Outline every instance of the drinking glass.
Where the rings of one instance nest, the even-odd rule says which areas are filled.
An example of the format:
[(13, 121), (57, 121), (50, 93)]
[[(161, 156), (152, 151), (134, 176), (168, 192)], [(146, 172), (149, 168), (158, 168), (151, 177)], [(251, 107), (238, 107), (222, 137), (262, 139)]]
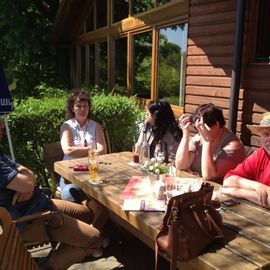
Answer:
[(133, 163), (139, 164), (140, 160), (139, 159), (139, 148), (136, 144), (132, 147), (133, 157)]
[(97, 181), (97, 177), (99, 162), (98, 157), (95, 153), (95, 151), (91, 149), (92, 150), (89, 150), (88, 158), (89, 174), (90, 181), (94, 182)]
[(218, 188), (214, 190), (213, 193), (211, 200), (212, 205), (217, 209), (220, 209), (221, 205), (222, 197), (222, 188)]

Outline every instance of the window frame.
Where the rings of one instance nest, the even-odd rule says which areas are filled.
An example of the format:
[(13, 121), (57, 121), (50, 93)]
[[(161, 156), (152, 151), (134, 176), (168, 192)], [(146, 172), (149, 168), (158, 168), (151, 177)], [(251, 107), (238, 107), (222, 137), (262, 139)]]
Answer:
[[(157, 6), (157, 1), (154, 2), (154, 8), (150, 10), (141, 13), (135, 16), (130, 16), (132, 4), (132, 0), (129, 3), (129, 17), (124, 19), (121, 21), (113, 23), (113, 6), (110, 0), (107, 0), (107, 13), (108, 23), (107, 27), (96, 29), (96, 25), (94, 31), (78, 35), (76, 41), (77, 46), (91, 44), (95, 43), (96, 52), (95, 59), (96, 61), (95, 84), (99, 84), (99, 74), (98, 70), (99, 64), (98, 51), (97, 44), (106, 40), (107, 40), (108, 60), (107, 66), (108, 68), (108, 89), (112, 89), (114, 82), (114, 40), (124, 36), (127, 37), (127, 95), (130, 96), (132, 92), (132, 76), (133, 72), (132, 67), (132, 54), (133, 56), (132, 40), (134, 35), (152, 31), (152, 56), (151, 79), (151, 92), (150, 99), (157, 99), (157, 93), (158, 45), (158, 29), (176, 24), (188, 23), (189, 0), (177, 0), (171, 1), (160, 6)], [(172, 105), (177, 112), (183, 111), (183, 107)], [(94, 0), (94, 16), (96, 16), (95, 12), (96, 2), (98, 0)], [(88, 49), (85, 56), (88, 58)]]

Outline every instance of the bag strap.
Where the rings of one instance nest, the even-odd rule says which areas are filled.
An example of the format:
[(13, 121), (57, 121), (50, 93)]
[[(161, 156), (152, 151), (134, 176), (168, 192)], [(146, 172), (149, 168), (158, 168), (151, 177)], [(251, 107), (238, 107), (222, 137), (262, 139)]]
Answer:
[(217, 233), (218, 234), (214, 236), (209, 233), (204, 227), (204, 226), (201, 221), (200, 218), (195, 209), (196, 207), (193, 205), (192, 204), (191, 208), (195, 218), (197, 222), (202, 230), (208, 237), (212, 239), (223, 238), (224, 236), (223, 232), (221, 230), (218, 225), (217, 225), (215, 221), (209, 213), (210, 212), (206, 209), (204, 209), (204, 213), (205, 213), (208, 220), (214, 227)]

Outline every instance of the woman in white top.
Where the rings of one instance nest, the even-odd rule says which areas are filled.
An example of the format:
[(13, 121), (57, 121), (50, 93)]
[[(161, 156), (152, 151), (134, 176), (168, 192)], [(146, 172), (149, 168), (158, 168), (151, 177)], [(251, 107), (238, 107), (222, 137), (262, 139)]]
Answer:
[[(64, 153), (64, 160), (76, 158), (87, 157), (89, 150), (94, 148), (97, 155), (106, 154), (107, 150), (106, 143), (103, 130), (100, 124), (90, 119), (91, 113), (91, 105), (89, 96), (87, 92), (80, 90), (75, 90), (68, 98), (66, 112), (67, 121), (63, 123), (60, 129), (62, 149)], [(75, 185), (66, 181), (62, 176), (59, 185), (61, 189), (61, 199), (79, 203), (80, 203), (88, 198), (81, 189)], [(97, 208), (97, 203), (91, 207), (95, 211), (93, 208)], [(95, 203), (91, 200), (90, 205)]]

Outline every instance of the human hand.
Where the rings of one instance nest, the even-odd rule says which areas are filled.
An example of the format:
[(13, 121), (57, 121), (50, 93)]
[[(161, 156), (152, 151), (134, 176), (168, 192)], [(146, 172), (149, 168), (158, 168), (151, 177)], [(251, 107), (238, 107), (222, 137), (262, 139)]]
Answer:
[(213, 139), (210, 131), (211, 131), (210, 127), (205, 123), (204, 123), (202, 115), (199, 120), (198, 118), (195, 123), (195, 126), (202, 139), (202, 142), (211, 142)]
[(188, 128), (192, 125), (191, 120), (191, 115), (187, 114), (184, 114), (180, 116), (179, 121), (179, 126), (182, 130), (184, 135), (189, 135), (190, 133), (190, 129)]
[(263, 184), (259, 183), (258, 182), (257, 188), (256, 186), (255, 190), (258, 196), (258, 204), (264, 207), (269, 208), (270, 208), (270, 187), (267, 186)]
[(32, 197), (33, 192), (29, 192), (23, 193), (17, 191), (14, 195), (13, 197), (12, 204), (13, 205), (17, 204), (16, 203), (16, 202), (27, 201)]

